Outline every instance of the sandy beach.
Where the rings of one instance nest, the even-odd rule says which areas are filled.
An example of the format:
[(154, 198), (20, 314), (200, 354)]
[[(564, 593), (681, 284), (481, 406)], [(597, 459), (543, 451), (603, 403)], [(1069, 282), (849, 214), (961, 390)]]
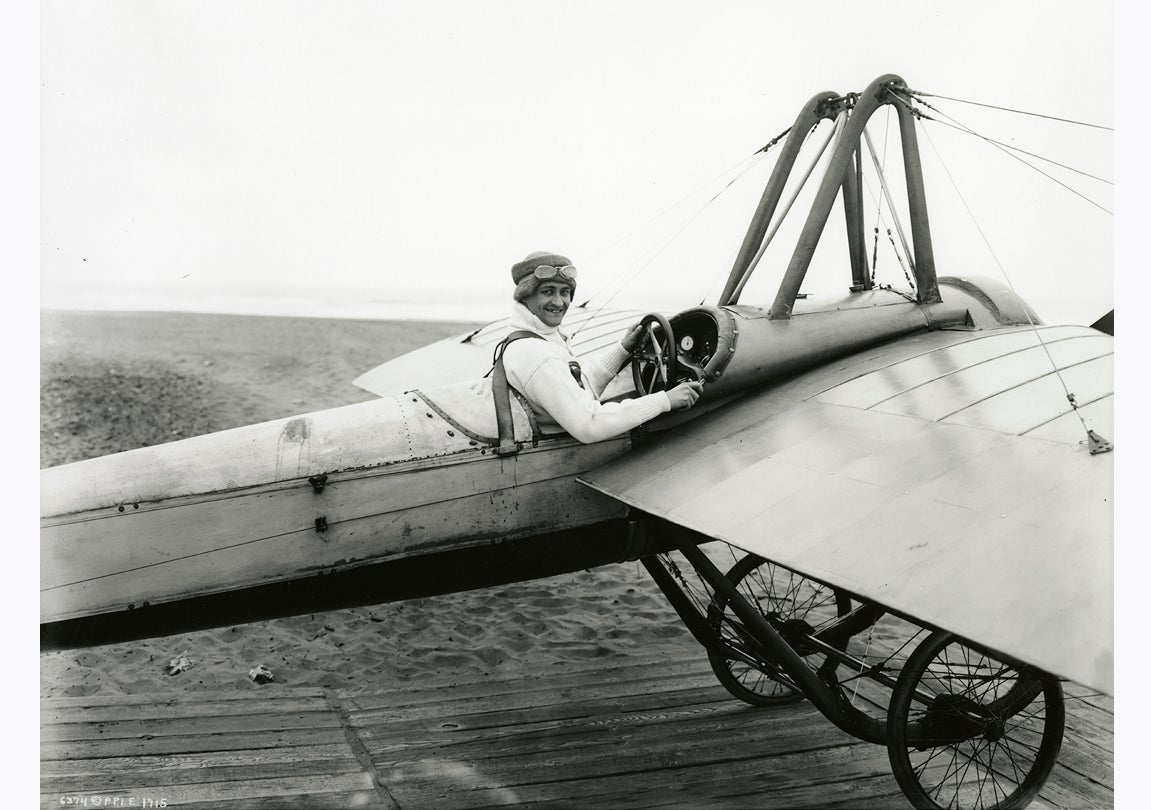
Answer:
[[(241, 689), (264, 690), (304, 684), (367, 691), (401, 688), (409, 681), (459, 683), (531, 672), (545, 673), (574, 663), (610, 665), (635, 656), (704, 656), (639, 564), (631, 562), (530, 582), (426, 599), (300, 616), (120, 644), (40, 653), (40, 695), (46, 697)], [(356, 376), (388, 359), (438, 339), (465, 331), (470, 324), (190, 314), (46, 311), (41, 318), (41, 467), (46, 467), (262, 421), (370, 399), (374, 396), (351, 385)], [(248, 679), (249, 670), (262, 664), (274, 673), (274, 682), (260, 686)], [(166, 674), (169, 660), (185, 655), (192, 667), (175, 675)]]

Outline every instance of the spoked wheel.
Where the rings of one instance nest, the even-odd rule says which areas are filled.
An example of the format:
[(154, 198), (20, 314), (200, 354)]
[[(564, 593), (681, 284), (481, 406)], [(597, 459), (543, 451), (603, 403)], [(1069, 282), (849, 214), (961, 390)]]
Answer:
[[(845, 594), (754, 555), (748, 555), (737, 562), (726, 576), (752, 605), (756, 606), (801, 656), (815, 653), (814, 648), (804, 646), (803, 639), (833, 625), (851, 611), (851, 601)], [(747, 630), (723, 597), (717, 594), (708, 611), (708, 619), (720, 637), (721, 649), (708, 649), (709, 661), (717, 678), (731, 695), (751, 705), (770, 706), (796, 702), (803, 699), (803, 695)]]
[(888, 716), (888, 752), (894, 774), (905, 794), (916, 808), (973, 808), (988, 810), (1025, 807), (1038, 793), (1054, 766), (1062, 741), (1065, 717), (1062, 690), (1056, 678), (1026, 666), (1005, 662), (972, 647), (953, 634), (939, 631), (929, 636), (909, 658), (894, 691)]

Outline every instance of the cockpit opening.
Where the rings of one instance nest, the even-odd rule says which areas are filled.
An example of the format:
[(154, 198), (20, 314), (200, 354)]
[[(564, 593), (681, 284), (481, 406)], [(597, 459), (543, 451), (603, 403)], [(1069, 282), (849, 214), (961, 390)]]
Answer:
[(690, 381), (712, 382), (719, 377), (735, 351), (736, 328), (731, 314), (716, 307), (698, 307), (681, 312), (669, 319), (657, 314), (647, 315), (643, 320), (645, 333), (633, 353), (633, 372), (637, 393), (644, 394), (660, 390), (668, 390), (681, 382)]

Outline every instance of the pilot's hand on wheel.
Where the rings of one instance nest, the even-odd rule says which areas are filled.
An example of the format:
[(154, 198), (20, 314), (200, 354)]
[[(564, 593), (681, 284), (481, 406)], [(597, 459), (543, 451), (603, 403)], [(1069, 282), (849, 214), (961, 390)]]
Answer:
[(681, 383), (666, 393), (671, 403), (671, 411), (685, 410), (693, 406), (700, 396), (703, 388), (703, 383), (695, 381)]
[(629, 354), (633, 352), (639, 343), (644, 332), (642, 322), (639, 322), (630, 328), (627, 334), (622, 338), (620, 342), (625, 351)]

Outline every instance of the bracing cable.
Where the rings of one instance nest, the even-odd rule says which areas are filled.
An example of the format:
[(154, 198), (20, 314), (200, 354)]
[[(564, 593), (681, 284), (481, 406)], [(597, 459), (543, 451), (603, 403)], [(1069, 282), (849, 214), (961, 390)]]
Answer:
[(1014, 284), (999, 258), (986, 234), (960, 189), (948, 166), (943, 160), (926, 127), (921, 128), (938, 160), (1003, 277), (1019, 304), (1037, 340), (1045, 353), (1073, 411), (1076, 415), (1087, 434), (1091, 454), (1112, 450), (1109, 442), (1096, 434), (1087, 424), (1080, 410), (1075, 396), (1069, 389), (1059, 367), (1033, 319), (1030, 311), (1016, 289)]
[[(981, 135), (960, 122), (955, 118), (944, 113), (915, 96), (911, 96), (917, 101), (940, 115), (948, 118), (968, 133), (985, 141), (1015, 160), (1020, 162), (1079, 197), (1108, 214), (1114, 214), (1109, 209), (1087, 196), (1000, 145), (995, 141)], [(936, 123), (945, 123), (929, 117), (921, 111), (911, 106), (906, 99), (901, 97), (898, 93), (893, 93), (892, 97), (912, 110), (915, 117), (922, 120), (930, 120)]]
[[(615, 283), (615, 288), (572, 335), (573, 338), (601, 312), (609, 305), (613, 299), (644, 270), (702, 214), (716, 199), (761, 162), (767, 153), (760, 149), (755, 155), (755, 159), (688, 217), (650, 251), (646, 258), (639, 259), (632, 269), (624, 273), (622, 278)], [(583, 302), (579, 307), (586, 307), (593, 296)]]
[[(877, 211), (877, 222), (875, 228), (876, 238), (878, 244), (879, 222), (883, 224), (890, 244), (896, 259), (902, 270), (911, 290), (915, 292), (916, 288), (914, 280), (894, 238), (891, 226), (880, 210), (880, 204), (882, 200), (882, 196), (877, 197), (866, 174), (863, 177), (863, 187), (876, 205)], [(902, 295), (901, 292), (892, 288), (892, 291)], [(873, 272), (872, 280), (874, 285), (875, 276)], [(908, 300), (915, 301), (915, 299), (909, 297)], [(895, 217), (895, 211), (891, 215)]]
[(846, 116), (841, 114), (828, 134), (824, 142), (812, 160), (810, 165), (796, 186), (787, 202), (777, 213), (770, 228), (763, 238), (759, 247), (732, 293), (732, 300), (738, 300), (755, 269), (758, 265), (771, 242), (830, 145), (837, 140), (846, 122)]
[(875, 169), (884, 196), (887, 200), (897, 234), (898, 234), (908, 261), (914, 270), (913, 255), (895, 208), (886, 180), (872, 141), (869, 133), (865, 127), (863, 131), (865, 141)]
[[(1038, 154), (989, 137), (973, 131), (961, 125), (924, 116), (928, 119), (966, 134), (972, 135), (995, 145), (1030, 156), (1088, 178), (1113, 186), (1114, 181), (1101, 177)], [(941, 115), (948, 117), (945, 113), (935, 110)]]
[[(775, 146), (789, 135), (792, 127), (788, 127), (770, 140), (762, 147), (735, 165), (701, 186), (682, 200), (650, 220), (654, 221), (716, 181), (738, 168), (738, 173), (673, 231), (666, 236), (651, 249), (646, 257), (642, 257), (613, 284), (594, 294), (580, 304), (579, 308), (586, 308), (591, 301), (607, 290), (615, 288), (571, 336), (574, 337), (611, 303), (613, 299), (644, 270), (710, 206), (724, 193), (753, 169), (757, 167), (771, 150)], [(604, 248), (594, 255), (600, 255), (609, 248)], [(626, 236), (614, 242), (613, 246), (623, 240)]]
[[(593, 251), (591, 257), (597, 257), (607, 252), (697, 195), (704, 189), (710, 186), (733, 172), (739, 172), (738, 176), (742, 176), (748, 169), (747, 164), (756, 165), (769, 150), (791, 130), (788, 128), (771, 140), (767, 144), (741, 159), (734, 165), (724, 170), (689, 193), (676, 202), (668, 206), (640, 225), (627, 232), (608, 245)], [(585, 307), (590, 301), (594, 294), (578, 306)]]
[(1083, 122), (1055, 116), (1032, 112), (967, 100), (915, 90), (915, 91), (908, 90), (911, 95), (918, 97), (940, 98), (952, 101), (1024, 115), (1067, 123), (1109, 131), (1115, 131), (1112, 127)]
[[(874, 286), (877, 267), (877, 262), (879, 231), (878, 225), (882, 215), (882, 204), (883, 200), (881, 196), (876, 205), (876, 224), (874, 233), (873, 246), (871, 276), (871, 281)], [(886, 158), (889, 139), (891, 115), (891, 107), (888, 105), (886, 113), (883, 158), (880, 166), (886, 166)]]

